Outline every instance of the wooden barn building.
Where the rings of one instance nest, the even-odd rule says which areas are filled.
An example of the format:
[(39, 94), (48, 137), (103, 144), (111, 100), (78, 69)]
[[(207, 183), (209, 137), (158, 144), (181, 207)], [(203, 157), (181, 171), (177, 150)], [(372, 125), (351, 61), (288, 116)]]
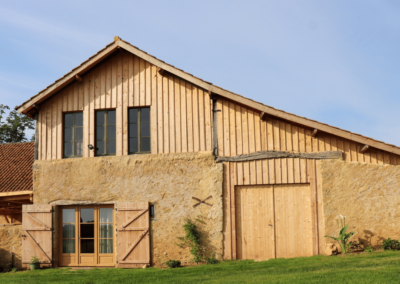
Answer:
[(400, 148), (389, 144), (267, 106), (221, 88), (185, 72), (150, 55), (116, 36), (113, 42), (58, 80), (16, 108), (20, 112), (36, 119), (35, 161), (33, 165), (33, 205), (23, 205), (22, 236), (22, 262), (26, 263), (35, 254), (48, 266), (99, 266), (140, 267), (159, 264), (164, 258), (190, 261), (191, 256), (187, 248), (180, 248), (175, 244), (184, 233), (182, 226), (185, 218), (198, 219), (204, 245), (221, 259), (257, 259), (284, 258), (324, 254), (326, 244), (332, 242), (323, 236), (338, 234), (335, 219), (339, 214), (347, 216), (351, 230), (357, 232), (353, 239), (378, 247), (383, 238), (400, 238), (400, 229), (396, 225), (400, 217)]

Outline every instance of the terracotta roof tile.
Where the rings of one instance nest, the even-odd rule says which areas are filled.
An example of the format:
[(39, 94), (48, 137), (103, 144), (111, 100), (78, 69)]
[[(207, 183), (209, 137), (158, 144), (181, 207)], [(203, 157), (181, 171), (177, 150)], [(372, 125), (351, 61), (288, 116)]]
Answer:
[(25, 191), (33, 190), (32, 167), (34, 160), (34, 142), (24, 142), (22, 143), (10, 143), (0, 144), (0, 192)]

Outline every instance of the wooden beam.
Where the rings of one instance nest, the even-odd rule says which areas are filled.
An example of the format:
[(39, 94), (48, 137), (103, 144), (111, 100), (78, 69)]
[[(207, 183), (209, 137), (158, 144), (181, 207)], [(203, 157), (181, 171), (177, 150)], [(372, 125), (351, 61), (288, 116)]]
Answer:
[(78, 74), (76, 76), (75, 74), (75, 79), (79, 82), (83, 82), (82, 76), (81, 78)]
[(218, 156), (216, 160), (218, 162), (235, 162), (250, 161), (264, 159), (290, 158), (316, 159), (342, 159), (343, 155), (342, 151), (337, 151), (315, 152), (312, 153), (308, 152), (297, 152), (275, 151), (259, 151), (253, 153), (241, 155), (230, 157), (224, 157)]
[(30, 201), (26, 204), (30, 204), (32, 201), (31, 202), (32, 196), (32, 194), (28, 194), (30, 195), (26, 195), (12, 196), (0, 197), (0, 201), (8, 201), (21, 200), (25, 200)]
[(312, 137), (315, 137), (317, 134), (318, 130), (316, 129), (315, 128), (311, 134)]
[(266, 113), (262, 111), (260, 114), (260, 118), (263, 122), (264, 120), (265, 122), (267, 115)]
[(157, 67), (157, 74), (158, 72), (161, 76), (165, 76), (164, 75), (165, 70), (159, 67)]
[(8, 192), (0, 193), (0, 197), (9, 196), (16, 196), (20, 195), (33, 194), (33, 191), (16, 191), (14, 192)]
[(368, 145), (364, 145), (361, 149), (360, 152), (362, 153), (366, 152), (369, 148), (369, 146)]

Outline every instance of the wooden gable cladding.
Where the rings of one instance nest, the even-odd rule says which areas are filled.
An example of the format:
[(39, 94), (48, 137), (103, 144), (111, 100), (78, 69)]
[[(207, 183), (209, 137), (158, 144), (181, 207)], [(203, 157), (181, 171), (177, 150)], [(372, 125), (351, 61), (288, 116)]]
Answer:
[[(314, 129), (304, 127), (269, 116), (265, 116), (263, 120), (260, 117), (260, 112), (220, 97), (217, 102), (218, 118), (217, 126), (218, 130), (218, 156), (233, 156), (257, 152), (258, 151), (272, 151), (316, 152), (331, 151), (344, 151), (344, 156), (346, 161), (366, 163), (400, 165), (400, 156), (376, 149), (370, 147), (367, 151), (362, 152), (361, 150), (365, 145), (320, 131), (318, 131), (316, 135), (312, 135)], [(301, 167), (305, 167), (305, 162), (298, 159), (283, 159), (278, 165), (271, 160), (267, 162), (270, 168), (279, 167), (284, 171), (283, 176), (287, 176), (286, 172), (292, 168), (297, 173)], [(256, 164), (262, 167), (261, 161), (257, 161)]]
[(34, 256), (38, 257), (41, 263), (51, 267), (52, 263), (52, 205), (38, 205), (22, 205), (22, 230), (23, 234), (22, 243), (22, 262), (26, 264), (30, 263), (32, 257)]
[(117, 206), (118, 242), (118, 267), (126, 268), (143, 267), (143, 265), (150, 265), (150, 231), (149, 206), (148, 202), (138, 202), (134, 203), (130, 202), (119, 202)]
[(116, 109), (117, 129), (117, 155), (128, 155), (128, 108), (132, 107), (151, 106), (151, 153), (173, 153), (203, 151), (211, 151), (211, 100), (209, 94), (203, 90), (167, 72), (160, 74), (155, 66), (127, 52), (121, 52), (114, 55), (91, 71), (82, 77), (82, 82), (77, 81), (59, 92), (41, 105), (38, 124), (39, 132), (39, 160), (63, 159), (63, 113), (78, 111), (82, 111), (84, 127), (83, 157), (94, 157), (94, 151), (90, 151), (86, 146), (95, 143), (95, 111), (102, 109)]

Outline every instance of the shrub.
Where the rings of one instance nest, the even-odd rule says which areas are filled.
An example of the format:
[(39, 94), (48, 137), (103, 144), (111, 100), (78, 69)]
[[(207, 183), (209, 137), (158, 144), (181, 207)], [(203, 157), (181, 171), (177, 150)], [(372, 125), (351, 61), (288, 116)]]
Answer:
[(364, 251), (367, 252), (373, 252), (373, 249), (371, 245), (370, 245), (366, 247)]
[(202, 261), (205, 259), (204, 258), (201, 251), (200, 242), (200, 231), (198, 230), (196, 225), (192, 223), (190, 219), (185, 219), (186, 223), (183, 226), (183, 227), (185, 231), (185, 237), (180, 237), (179, 239), (183, 242), (178, 246), (182, 247), (186, 245), (190, 247), (190, 252), (193, 256), (193, 261), (197, 263)]
[(338, 237), (328, 236), (324, 236), (330, 238), (338, 242), (339, 245), (343, 254), (347, 254), (348, 251), (350, 247), (349, 239), (356, 233), (354, 232), (347, 233), (348, 226), (345, 221), (345, 216), (340, 215), (336, 220), (337, 224), (339, 228), (339, 235)]
[(383, 240), (382, 244), (382, 248), (385, 250), (399, 250), (400, 248), (400, 243), (399, 241), (394, 239), (389, 238), (384, 240)]
[(214, 257), (213, 253), (209, 258), (206, 258), (206, 263), (209, 264), (218, 264), (220, 261)]
[(181, 261), (177, 260), (171, 260), (173, 259), (169, 260), (166, 263), (167, 266), (171, 268), (176, 268), (181, 267)]

